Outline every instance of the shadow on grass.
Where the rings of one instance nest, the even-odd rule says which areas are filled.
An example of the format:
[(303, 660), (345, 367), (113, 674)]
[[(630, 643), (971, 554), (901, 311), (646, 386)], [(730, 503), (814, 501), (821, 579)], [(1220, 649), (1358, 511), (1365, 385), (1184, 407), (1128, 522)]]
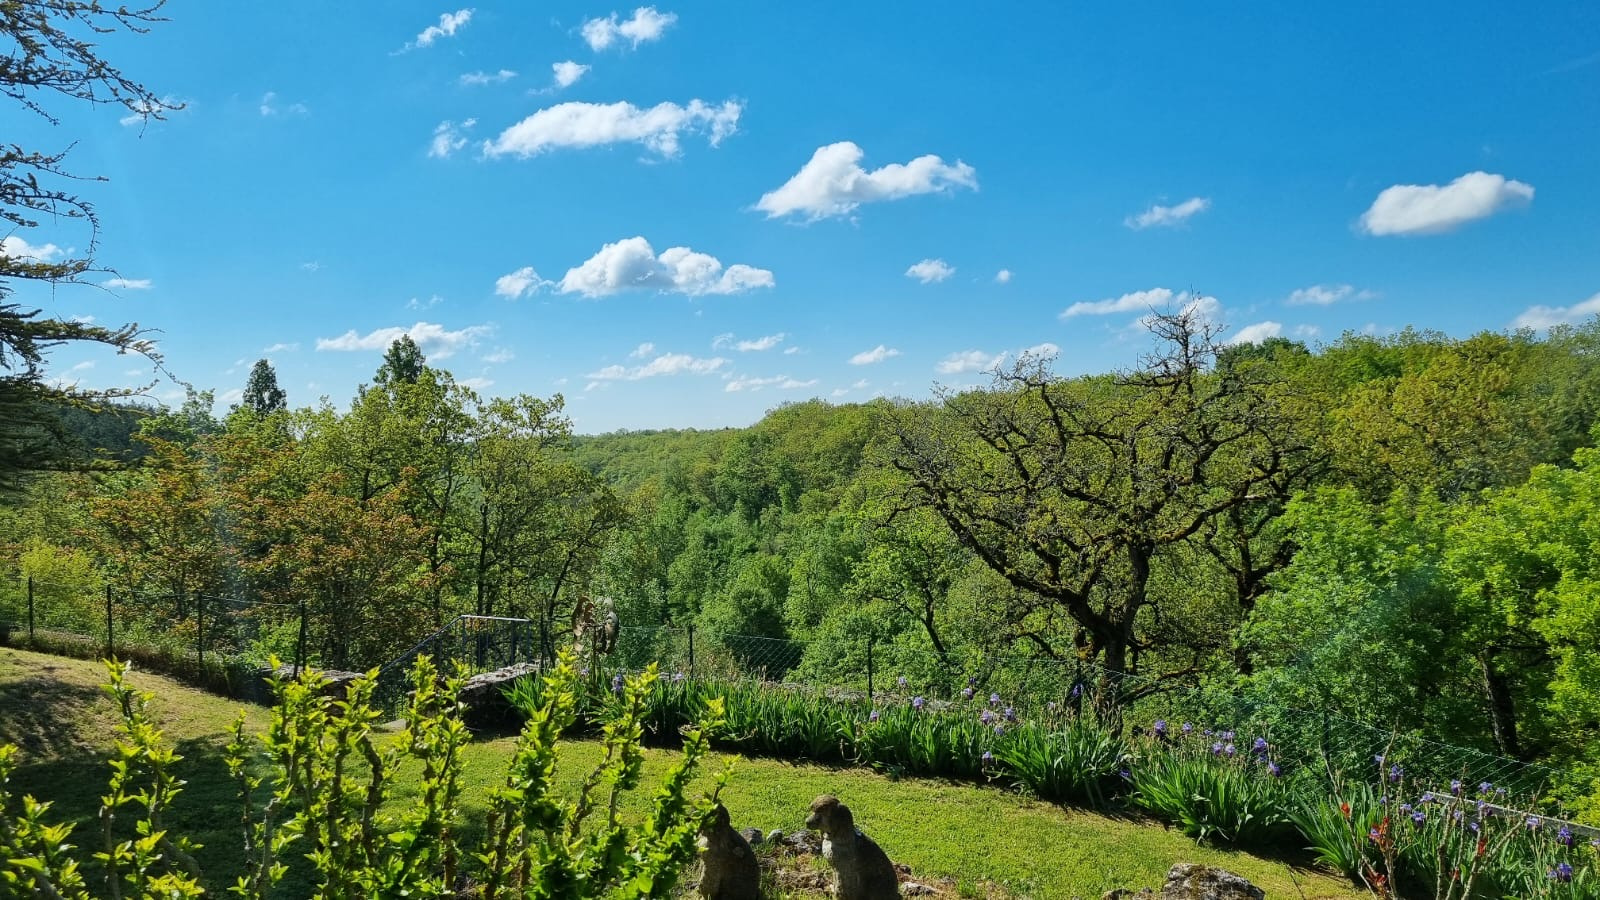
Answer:
[[(241, 814), (238, 786), (226, 768), (223, 743), (211, 737), (177, 741), (176, 750), (183, 758), (175, 767), (175, 774), (187, 783), (165, 815), (164, 824), (170, 834), (181, 835), (202, 846), (192, 853), (211, 896), (220, 896), (244, 872)], [(54, 823), (73, 823), (74, 829), (70, 842), (81, 849), (77, 852), (91, 889), (103, 886), (103, 872), (90, 855), (105, 848), (105, 837), (98, 813), (110, 773), (108, 762), (111, 738), (108, 733), (105, 746), (53, 760), (23, 765), (14, 770), (10, 786), (15, 795), (29, 795), (52, 802), (47, 819)], [(132, 837), (136, 810), (128, 809), (117, 826), (118, 841)], [(293, 887), (303, 875), (293, 872), (276, 896), (294, 896)]]
[(24, 759), (43, 759), (81, 754), (91, 749), (83, 744), (84, 720), (103, 716), (107, 697), (100, 687), (71, 683), (54, 677), (55, 666), (45, 666), (35, 675), (0, 683), (0, 744), (11, 743), (20, 747)]

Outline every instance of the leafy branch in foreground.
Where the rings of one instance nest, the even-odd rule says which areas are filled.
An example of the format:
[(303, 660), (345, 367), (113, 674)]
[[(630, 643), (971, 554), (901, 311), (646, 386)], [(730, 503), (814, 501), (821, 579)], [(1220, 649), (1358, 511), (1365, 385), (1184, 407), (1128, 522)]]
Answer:
[[(699, 725), (684, 729), (684, 750), (636, 824), (621, 815), (623, 795), (641, 787), (643, 722), (657, 673), (652, 669), (623, 682), (604, 727), (605, 758), (571, 799), (556, 790), (559, 735), (573, 721), (578, 677), (572, 656), (565, 654), (544, 682), (543, 700), (520, 735), (505, 780), (489, 797), (490, 817), (480, 844), (461, 837), (462, 752), (470, 736), (461, 718), (460, 675), (444, 678), (426, 656), (413, 667), (405, 728), (397, 735), (382, 735), (370, 676), (351, 682), (343, 699), (327, 696), (324, 683), (312, 673), (277, 683), (279, 700), (266, 735), (248, 737), (241, 717), (223, 758), (241, 789), (244, 873), (227, 891), (235, 897), (264, 899), (290, 883), (318, 900), (382, 896), (447, 897), (470, 891), (486, 898), (666, 898), (696, 854), (696, 836), (729, 774), (724, 769), (704, 796), (690, 798), (689, 787), (709, 749), (707, 734), (722, 724), (722, 701), (713, 699)], [(17, 748), (0, 744), (0, 895), (87, 900), (94, 876), (104, 877), (104, 897), (142, 899), (210, 896), (190, 853), (197, 847), (166, 828), (162, 821), (185, 784), (173, 773), (181, 758), (168, 746), (145, 709), (151, 696), (128, 687), (125, 663), (108, 662), (109, 688), (122, 719), (100, 815), (105, 845), (86, 868), (70, 841), (72, 825), (48, 823), (49, 803), (9, 794), (6, 780), (16, 764)]]

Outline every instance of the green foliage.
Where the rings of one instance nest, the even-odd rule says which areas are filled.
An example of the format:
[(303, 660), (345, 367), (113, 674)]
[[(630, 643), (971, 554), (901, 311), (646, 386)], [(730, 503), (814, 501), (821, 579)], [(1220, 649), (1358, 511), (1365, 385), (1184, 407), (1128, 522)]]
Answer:
[(1184, 833), (1197, 840), (1249, 847), (1270, 846), (1283, 837), (1282, 825), (1289, 821), (1290, 795), (1263, 762), (1242, 753), (1212, 753), (1200, 746), (1180, 745), (1176, 747), (1156, 746), (1148, 749), (1144, 757), (1131, 766), (1135, 804), (1176, 824)]
[(1126, 784), (1123, 774), (1129, 762), (1127, 745), (1115, 734), (1086, 720), (1071, 720), (1054, 729), (1030, 723), (1011, 729), (997, 745), (993, 755), (997, 763), (1013, 774), (1018, 786), (1033, 795), (1050, 801), (1094, 809), (1108, 809), (1115, 792)]
[[(444, 679), (424, 656), (412, 670), (412, 693), (404, 730), (392, 738), (379, 735), (370, 677), (351, 682), (343, 699), (333, 699), (315, 675), (279, 682), (280, 700), (265, 736), (248, 738), (241, 717), (224, 758), (241, 791), (244, 871), (228, 892), (237, 897), (266, 898), (291, 882), (314, 898), (452, 897), (465, 885), (477, 885), (483, 898), (669, 897), (681, 871), (694, 859), (696, 833), (728, 775), (720, 773), (710, 794), (692, 799), (687, 790), (708, 748), (708, 733), (720, 725), (720, 700), (710, 699), (700, 722), (683, 729), (683, 753), (655, 792), (643, 822), (624, 821), (621, 799), (641, 786), (643, 716), (657, 676), (651, 671), (625, 681), (603, 724), (604, 758), (571, 799), (556, 791), (557, 737), (572, 721), (579, 680), (570, 656), (560, 660), (516, 745), (504, 782), (489, 796), (489, 820), (480, 840), (462, 837), (463, 755), (468, 737), (456, 699), (460, 678)], [(124, 664), (110, 663), (111, 690), (123, 721), (101, 810), (103, 844), (91, 873), (104, 879), (113, 896), (143, 898), (206, 897), (191, 844), (165, 827), (163, 819), (184, 785), (173, 773), (178, 759), (145, 711), (149, 697), (126, 686)], [(69, 842), (71, 827), (48, 824), (49, 804), (12, 796), (5, 787), (17, 750), (0, 746), (0, 883), (31, 896), (87, 898), (89, 877)], [(410, 802), (391, 803), (400, 776), (409, 780)]]

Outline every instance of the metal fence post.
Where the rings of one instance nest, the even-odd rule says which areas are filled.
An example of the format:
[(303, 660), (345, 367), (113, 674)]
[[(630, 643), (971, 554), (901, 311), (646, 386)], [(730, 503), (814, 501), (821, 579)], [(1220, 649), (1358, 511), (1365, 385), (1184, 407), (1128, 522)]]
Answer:
[(298, 679), (306, 662), (307, 620), (307, 605), (303, 596), (299, 603), (299, 626), (294, 677)]
[(197, 643), (197, 655), (198, 677), (204, 680), (204, 608), (205, 596), (197, 594), (196, 599)]
[(874, 636), (870, 634), (867, 636), (866, 651), (867, 691), (869, 702), (873, 701), (874, 695)]
[(688, 645), (688, 661), (689, 673), (692, 678), (695, 674), (695, 649), (694, 638), (695, 630), (694, 625), (692, 622), (687, 625)]
[(115, 657), (112, 599), (112, 588), (109, 582), (105, 585), (105, 597), (107, 644), (107, 656), (111, 658)]
[(27, 579), (27, 608), (29, 641), (31, 645), (34, 641), (35, 637), (35, 605), (34, 578), (30, 575)]

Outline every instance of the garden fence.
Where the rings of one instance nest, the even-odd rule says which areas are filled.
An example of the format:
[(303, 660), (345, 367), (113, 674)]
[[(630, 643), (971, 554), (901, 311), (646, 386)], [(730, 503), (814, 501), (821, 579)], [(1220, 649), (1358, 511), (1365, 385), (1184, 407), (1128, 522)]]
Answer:
[[(912, 648), (870, 636), (808, 642), (665, 626), (620, 628), (613, 651), (602, 659), (585, 650), (584, 667), (637, 670), (655, 662), (666, 675), (764, 682), (783, 689), (825, 692), (835, 700), (884, 707), (922, 697), (931, 707), (996, 705), (1026, 716), (1054, 709), (1065, 714), (1091, 715), (1104, 691), (1115, 690), (1123, 697), (1122, 726), (1150, 731), (1160, 722), (1174, 736), (1187, 727), (1220, 749), (1246, 753), (1257, 737), (1268, 741), (1275, 759), (1298, 778), (1366, 777), (1379, 765), (1401, 765), (1411, 778), (1446, 786), (1455, 779), (1474, 787), (1485, 782), (1527, 795), (1570, 780), (1557, 770), (1495, 754), (1487, 748), (1454, 745), (1323, 710), (1292, 708), (1233, 691), (1206, 690), (1195, 683), (1113, 673), (1086, 662), (1034, 656), (983, 655)], [(174, 675), (214, 674), (208, 684), (242, 696), (259, 695), (262, 637), (272, 636), (295, 667), (319, 664), (305, 653), (303, 608), (208, 595), (174, 596), (125, 591), (109, 585), (61, 585), (0, 572), (0, 636), (88, 656), (109, 650), (125, 657), (152, 654)], [(456, 664), (477, 673), (521, 662), (547, 666), (555, 649), (571, 641), (523, 618), (460, 616), (393, 659), (364, 661), (363, 666), (380, 668), (378, 699), (394, 707), (403, 701), (408, 664), (424, 652), (446, 667)]]

